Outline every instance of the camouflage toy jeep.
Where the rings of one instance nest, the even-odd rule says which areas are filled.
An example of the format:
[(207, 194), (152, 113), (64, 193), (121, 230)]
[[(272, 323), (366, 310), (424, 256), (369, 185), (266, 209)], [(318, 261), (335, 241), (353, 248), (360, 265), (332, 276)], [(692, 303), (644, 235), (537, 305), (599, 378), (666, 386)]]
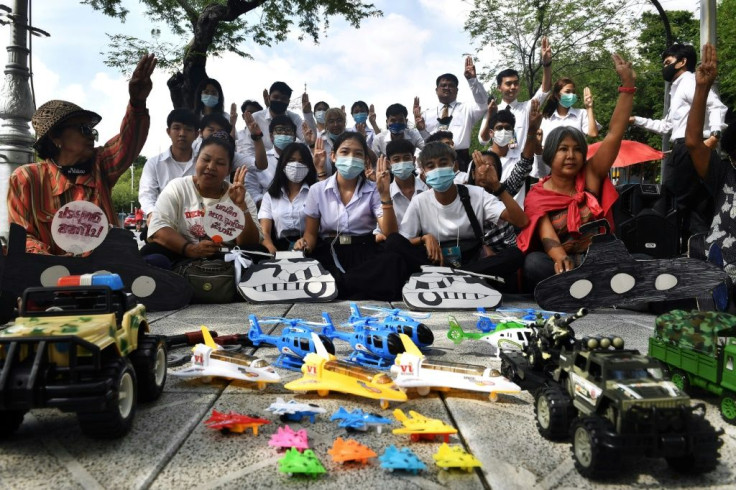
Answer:
[(162, 337), (149, 335), (144, 306), (136, 303), (134, 295), (124, 292), (121, 278), (115, 274), (72, 276), (60, 278), (58, 287), (28, 288), (23, 294), (19, 317), (14, 322), (0, 331), (0, 437), (10, 435), (20, 426), (26, 412), (31, 408), (52, 407), (69, 412), (76, 412), (82, 431), (89, 436), (111, 438), (122, 436), (130, 429), (135, 413), (137, 400), (148, 401), (157, 399), (162, 393), (166, 378), (166, 348)]
[[(696, 472), (710, 471), (716, 466), (721, 442), (718, 433), (704, 417), (705, 407), (703, 403), (691, 406), (689, 397), (671, 382), (664, 380), (661, 366), (657, 361), (634, 350), (625, 350), (621, 337), (587, 337), (577, 341), (570, 333), (562, 343), (554, 341), (560, 330), (539, 325), (535, 329), (538, 342), (530, 342), (526, 353), (502, 352), (502, 371), (526, 381), (526, 388), (534, 392), (537, 429), (544, 438), (555, 440), (572, 436), (572, 450), (576, 468), (583, 476), (593, 478), (615, 473), (623, 455), (633, 454), (665, 458), (670, 466), (679, 471)], [(573, 316), (555, 320), (564, 323), (568, 330)]]

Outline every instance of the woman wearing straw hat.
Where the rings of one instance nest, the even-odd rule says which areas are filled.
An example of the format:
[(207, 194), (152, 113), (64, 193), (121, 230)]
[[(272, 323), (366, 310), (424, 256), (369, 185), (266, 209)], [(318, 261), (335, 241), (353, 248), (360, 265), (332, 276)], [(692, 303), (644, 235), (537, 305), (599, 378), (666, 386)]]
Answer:
[(156, 64), (156, 58), (151, 54), (141, 58), (129, 82), (129, 103), (118, 134), (101, 147), (94, 147), (98, 134), (94, 127), (102, 120), (99, 115), (66, 101), (52, 100), (38, 108), (31, 120), (37, 139), (34, 146), (41, 161), (21, 166), (10, 177), (8, 199), (9, 220), (24, 227), (27, 233), (26, 252), (61, 255), (65, 252), (53, 243), (51, 233), (51, 222), (57, 210), (70, 201), (83, 200), (94, 203), (104, 211), (110, 223), (117, 223), (110, 192), (120, 176), (128, 169), (140, 152), (146, 140), (150, 122), (146, 102), (152, 87), (151, 75)]

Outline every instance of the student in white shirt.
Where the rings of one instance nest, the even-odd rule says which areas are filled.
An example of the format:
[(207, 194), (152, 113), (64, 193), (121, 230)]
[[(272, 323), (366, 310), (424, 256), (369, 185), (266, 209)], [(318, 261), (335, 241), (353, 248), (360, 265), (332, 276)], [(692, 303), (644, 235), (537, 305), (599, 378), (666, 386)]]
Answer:
[[(656, 120), (640, 117), (630, 116), (629, 123), (659, 134), (671, 133), (672, 150), (665, 163), (664, 186), (675, 195), (678, 209), (683, 219), (683, 244), (689, 235), (708, 231), (714, 212), (712, 197), (695, 171), (691, 157), (684, 143), (686, 126), (696, 86), (694, 73), (697, 61), (696, 53), (692, 45), (674, 44), (662, 53), (663, 68), (662, 75), (666, 82), (671, 82), (670, 93), (670, 108), (664, 119)], [(706, 145), (712, 149), (716, 148), (725, 125), (726, 106), (722, 103), (712, 88), (708, 93), (703, 138)]]
[[(305, 208), (306, 221), (304, 235), (294, 246), (294, 250), (303, 250), (317, 259), (336, 279), (339, 299), (361, 299), (394, 300), (401, 298), (401, 289), (408, 278), (406, 267), (399, 255), (383, 249), (376, 243), (373, 233), (377, 222), (384, 236), (396, 233), (398, 228), (390, 194), (389, 170), (387, 160), (382, 156), (377, 163), (376, 184), (365, 178), (364, 173), (369, 164), (367, 143), (360, 133), (343, 132), (334, 143), (332, 155), (337, 172), (331, 177), (312, 186), (309, 191)], [(315, 167), (319, 167), (327, 157), (324, 150), (316, 150), (314, 155)]]
[[(519, 72), (513, 69), (507, 69), (498, 73), (496, 80), (498, 89), (501, 93), (502, 100), (497, 106), (497, 110), (501, 111), (509, 107), (516, 119), (515, 132), (515, 139), (512, 143), (514, 151), (519, 152), (524, 148), (528, 123), (528, 116), (531, 106), (531, 100), (537, 100), (541, 107), (549, 93), (551, 86), (551, 74), (552, 56), (551, 47), (546, 37), (542, 37), (540, 57), (543, 68), (542, 84), (532, 98), (521, 103), (517, 100), (520, 84)], [(488, 125), (489, 120), (494, 111), (490, 102), (487, 106), (487, 115), (479, 131), (478, 141), (484, 145), (490, 143), (490, 138), (487, 137)]]
[(309, 188), (317, 182), (317, 174), (311, 153), (303, 143), (292, 143), (285, 147), (278, 159), (274, 178), (268, 190), (263, 197), (258, 216), (264, 236), (262, 244), (269, 252), (274, 253), (278, 250), (290, 250), (295, 242), (304, 234), (305, 226), (305, 219), (304, 208)]
[[(497, 178), (493, 183), (493, 195), (476, 186), (459, 186), (453, 183), (454, 173), (452, 167), (456, 158), (454, 150), (443, 143), (432, 142), (427, 144), (420, 154), (418, 160), (420, 168), (425, 175), (427, 185), (433, 189), (417, 195), (411, 202), (400, 225), (400, 233), (412, 245), (413, 253), (407, 253), (407, 247), (401, 250), (411, 269), (416, 270), (421, 263), (435, 263), (484, 274), (504, 276), (514, 273), (522, 263), (522, 253), (514, 247), (496, 254), (483, 256), (482, 232), (505, 221), (522, 229), (528, 222), (528, 218)], [(475, 230), (461, 195), (467, 191), (469, 206), (480, 229)], [(411, 260), (410, 255), (422, 260)]]
[[(332, 175), (332, 168), (334, 161), (332, 160), (333, 150), (333, 146), (339, 137), (346, 132), (346, 116), (343, 110), (336, 107), (328, 109), (325, 113), (325, 130), (321, 137), (327, 157), (325, 168), (327, 176)], [(376, 155), (369, 147), (367, 154), (371, 168), (374, 165), (377, 159)], [(365, 135), (361, 134), (365, 138)]]
[(165, 188), (158, 200), (150, 223), (147, 244), (141, 249), (141, 253), (149, 263), (165, 268), (172, 268), (176, 263), (189, 258), (202, 258), (215, 256), (220, 253), (221, 243), (216, 243), (205, 233), (204, 218), (206, 207), (218, 203), (231, 203), (245, 212), (245, 228), (231, 243), (240, 246), (258, 246), (261, 238), (261, 232), (257, 220), (255, 204), (246, 192), (243, 183), (246, 168), (242, 167), (236, 171), (233, 185), (224, 181), (232, 169), (232, 160), (234, 153), (234, 142), (228, 133), (220, 131), (205, 139), (197, 156), (195, 175), (175, 179)]
[(328, 104), (323, 101), (318, 101), (314, 106), (314, 116), (316, 124), (317, 136), (321, 136), (321, 135), (325, 130), (325, 115), (326, 111), (330, 108)]
[(386, 155), (386, 148), (389, 142), (401, 139), (405, 139), (412, 143), (417, 149), (421, 150), (424, 146), (425, 142), (423, 137), (417, 129), (407, 127), (408, 109), (401, 104), (396, 103), (390, 105), (386, 111), (386, 123), (387, 129), (381, 132), (374, 137), (372, 147), (373, 152), (377, 155)]
[(224, 97), (221, 85), (217, 80), (210, 78), (206, 78), (200, 83), (195, 91), (194, 100), (194, 113), (200, 118), (209, 114), (220, 114), (228, 120), (230, 117), (230, 113), (224, 111)]
[[(453, 133), (449, 131), (438, 131), (434, 133), (427, 139), (426, 143), (435, 142), (440, 142), (445, 144), (454, 149)], [(468, 167), (468, 171), (466, 172), (459, 170), (459, 165), (456, 158), (453, 168), (455, 175), (453, 180), (455, 184), (467, 184), (469, 177), (469, 173), (472, 167), (472, 162)], [(424, 178), (424, 174), (422, 172), (422, 178)]]
[(194, 155), (192, 145), (197, 135), (198, 119), (194, 113), (187, 109), (180, 108), (172, 110), (167, 117), (167, 127), (166, 132), (172, 143), (168, 150), (147, 160), (144, 166), (140, 180), (138, 199), (147, 220), (154, 210), (157, 198), (169, 182), (173, 179), (194, 173)]
[[(454, 135), (455, 149), (458, 155), (460, 164), (460, 170), (466, 171), (471, 159), (468, 151), (471, 141), (471, 133), (475, 124), (483, 117), (488, 99), (488, 95), (485, 89), (476, 76), (476, 70), (471, 57), (468, 56), (465, 61), (464, 75), (469, 85), (473, 98), (473, 103), (457, 102), (459, 81), (457, 77), (450, 73), (440, 75), (436, 81), (436, 94), (440, 105), (425, 110), (420, 121), (417, 121), (417, 127), (426, 141), (432, 133), (442, 130), (451, 131)], [(420, 112), (418, 98), (415, 98), (415, 114)]]
[(245, 154), (245, 147), (246, 137), (250, 137), (248, 128), (249, 124), (249, 120), (252, 120), (252, 114), (257, 112), (263, 110), (262, 105), (256, 101), (248, 99), (244, 101), (241, 107), (241, 116), (246, 126), (244, 129), (237, 131), (235, 136), (236, 144), (236, 151)]
[(353, 103), (351, 107), (351, 115), (355, 123), (355, 124), (350, 130), (362, 133), (370, 149), (372, 146), (375, 134), (379, 133), (380, 129), (375, 124), (375, 112), (371, 110), (365, 102), (360, 100)]
[(245, 184), (246, 188), (258, 207), (260, 207), (264, 194), (271, 185), (275, 175), (278, 158), (281, 154), (282, 149), (295, 142), (296, 128), (292, 120), (287, 115), (281, 115), (273, 118), (270, 123), (269, 128), (269, 134), (270, 138), (273, 142), (273, 147), (266, 151), (262, 144), (263, 135), (259, 136), (252, 133), (251, 137), (256, 145), (256, 155), (255, 164), (260, 167), (265, 165), (265, 169), (258, 172), (249, 172), (245, 178)]

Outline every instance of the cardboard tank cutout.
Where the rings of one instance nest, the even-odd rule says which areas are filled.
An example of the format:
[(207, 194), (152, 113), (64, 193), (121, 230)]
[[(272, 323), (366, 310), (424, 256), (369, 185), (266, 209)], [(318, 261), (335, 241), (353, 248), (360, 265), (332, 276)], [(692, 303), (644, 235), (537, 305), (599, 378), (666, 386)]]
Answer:
[(477, 307), (494, 308), (500, 303), (502, 298), (501, 293), (490, 287), (484, 280), (484, 276), (445, 267), (431, 266), (422, 266), (422, 272), (411, 276), (402, 291), (404, 302), (413, 310), (423, 311), (476, 309)]

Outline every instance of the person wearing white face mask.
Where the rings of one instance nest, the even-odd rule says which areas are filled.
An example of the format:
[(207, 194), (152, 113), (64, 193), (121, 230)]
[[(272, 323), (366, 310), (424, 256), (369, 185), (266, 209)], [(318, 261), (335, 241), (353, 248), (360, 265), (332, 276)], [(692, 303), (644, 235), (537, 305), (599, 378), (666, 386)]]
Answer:
[(294, 244), (303, 234), (305, 226), (305, 219), (304, 208), (310, 187), (317, 182), (317, 174), (310, 150), (302, 143), (291, 143), (284, 148), (279, 157), (274, 178), (268, 190), (263, 196), (258, 216), (264, 235), (262, 245), (274, 254), (277, 250), (291, 250)]
[[(256, 134), (260, 129), (256, 124), (252, 125), (251, 138), (255, 144), (256, 152), (254, 163), (257, 168), (265, 168), (263, 170), (246, 174), (245, 186), (251, 196), (259, 207), (264, 194), (271, 184), (275, 174), (277, 163), (283, 149), (295, 141), (296, 128), (292, 120), (287, 115), (281, 115), (273, 118), (269, 126), (270, 140), (273, 141), (273, 147), (267, 151), (262, 145), (262, 135)], [(247, 155), (246, 159), (250, 161)]]
[[(519, 162), (521, 158), (521, 153), (510, 151), (510, 144), (514, 139), (514, 130), (516, 122), (514, 114), (510, 110), (507, 109), (495, 112), (488, 122), (491, 129), (490, 135), (492, 140), (490, 151), (499, 156), (502, 166), (502, 175), (499, 177), (502, 182), (509, 178)], [(522, 185), (514, 195), (514, 199), (523, 209), (523, 205), (526, 193), (525, 187)]]
[[(385, 237), (397, 233), (398, 227), (390, 193), (388, 162), (383, 156), (379, 159), (376, 170), (376, 183), (369, 180), (363, 175), (368, 165), (368, 147), (361, 133), (347, 131), (341, 134), (334, 142), (332, 155), (337, 170), (336, 174), (310, 187), (304, 212), (306, 216), (304, 236), (294, 244), (294, 250), (301, 250), (311, 255), (335, 277), (339, 299), (397, 300), (401, 298), (401, 290), (408, 277), (408, 270), (400, 255), (376, 243), (373, 233), (377, 223)], [(315, 167), (320, 168), (328, 157), (323, 149), (316, 149), (314, 155)]]

